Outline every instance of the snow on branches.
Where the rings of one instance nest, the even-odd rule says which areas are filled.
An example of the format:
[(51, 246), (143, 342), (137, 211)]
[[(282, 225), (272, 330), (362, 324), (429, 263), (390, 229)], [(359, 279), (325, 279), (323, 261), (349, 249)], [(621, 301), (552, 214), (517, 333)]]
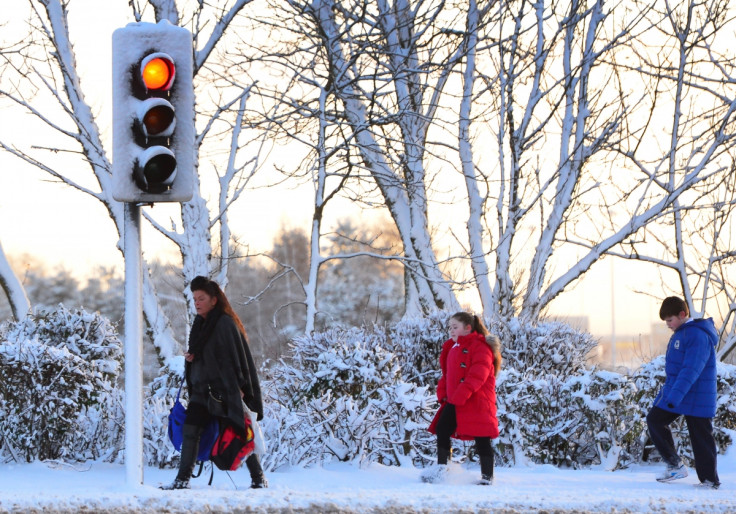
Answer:
[[(263, 460), (266, 469), (324, 464), (333, 460), (423, 466), (435, 460), (435, 437), (426, 430), (438, 406), (434, 391), (439, 374), (438, 359), (450, 312), (436, 312), (424, 317), (404, 319), (393, 325), (328, 330), (294, 338), (288, 356), (261, 371), (265, 410), (262, 426), (269, 448)], [(657, 357), (628, 376), (587, 366), (584, 359), (595, 344), (594, 338), (560, 323), (525, 324), (513, 319), (507, 322), (492, 320), (487, 325), (502, 338), (504, 367), (497, 375), (497, 399), (500, 437), (494, 441), (499, 465), (529, 462), (575, 468), (593, 466), (615, 469), (658, 457), (647, 440), (645, 417), (664, 379), (664, 357)], [(99, 314), (59, 309), (33, 314), (17, 322), (0, 326), (0, 461), (121, 459), (123, 420), (120, 383), (121, 345), (111, 325)], [(144, 392), (144, 452), (147, 465), (176, 466), (178, 457), (167, 437), (167, 418), (182, 377), (168, 367)], [(725, 452), (736, 435), (736, 367), (718, 363), (718, 408), (713, 427), (720, 452)], [(690, 462), (692, 453), (683, 423), (672, 426), (680, 454)], [(475, 460), (472, 444), (455, 441), (453, 460), (463, 462)]]
[(16, 462), (51, 459), (78, 460), (114, 458), (121, 442), (122, 428), (121, 390), (117, 383), (122, 357), (121, 344), (110, 322), (99, 315), (80, 310), (70, 311), (60, 305), (56, 310), (31, 314), (17, 322), (0, 326), (0, 460)]
[[(270, 470), (289, 465), (318, 465), (334, 459), (378, 462), (393, 465), (424, 465), (435, 460), (435, 439), (425, 430), (437, 407), (434, 390), (438, 376), (438, 357), (450, 312), (436, 312), (426, 317), (405, 319), (388, 328), (377, 326), (328, 331), (294, 339), (289, 357), (269, 369), (264, 385), (267, 407), (264, 429), (271, 450), (264, 461)], [(597, 343), (592, 336), (556, 322), (525, 324), (513, 319), (509, 321), (491, 320), (488, 326), (501, 337), (504, 368), (497, 376), (498, 415), (501, 434), (494, 442), (500, 464), (531, 462), (576, 468), (596, 465), (612, 470), (655, 457), (647, 441), (645, 417), (664, 378), (664, 359), (658, 358), (628, 376), (588, 366), (585, 359)], [(736, 367), (719, 364), (719, 408), (714, 424), (719, 447), (722, 452), (732, 443), (736, 418)], [(454, 461), (475, 460), (472, 444), (454, 441)], [(687, 459), (691, 452), (681, 427), (676, 427), (677, 442)]]

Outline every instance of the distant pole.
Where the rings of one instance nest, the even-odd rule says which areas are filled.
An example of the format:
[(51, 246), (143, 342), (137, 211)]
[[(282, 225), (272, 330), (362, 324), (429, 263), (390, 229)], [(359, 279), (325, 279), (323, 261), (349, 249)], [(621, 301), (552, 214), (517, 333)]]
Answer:
[(614, 265), (614, 261), (611, 257), (611, 274), (610, 272), (611, 280), (611, 345), (612, 367), (615, 371), (616, 365), (616, 339), (615, 316), (615, 286)]
[(142, 267), (140, 223), (140, 205), (125, 202), (124, 229), (125, 291), (125, 309), (124, 313), (125, 329), (125, 450), (126, 478), (128, 485), (143, 485), (143, 455), (142, 432), (143, 407), (142, 378)]

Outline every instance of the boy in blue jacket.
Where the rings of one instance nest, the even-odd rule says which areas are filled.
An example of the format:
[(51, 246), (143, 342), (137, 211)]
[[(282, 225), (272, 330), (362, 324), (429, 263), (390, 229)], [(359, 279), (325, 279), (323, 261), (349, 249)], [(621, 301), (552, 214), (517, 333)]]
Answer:
[(700, 486), (716, 489), (720, 486), (716, 464), (717, 452), (715, 440), (713, 436), (712, 419), (715, 415), (717, 387), (715, 349), (719, 339), (712, 319), (690, 319), (687, 303), (679, 297), (669, 297), (664, 300), (660, 309), (660, 317), (673, 332), (667, 347), (665, 384), (655, 399), (654, 404), (647, 416), (647, 422), (650, 436), (659, 453), (667, 464), (667, 469), (656, 479), (661, 482), (668, 482), (686, 477), (688, 473), (676, 451), (669, 425), (681, 415), (685, 416), (693, 450), (693, 455)]

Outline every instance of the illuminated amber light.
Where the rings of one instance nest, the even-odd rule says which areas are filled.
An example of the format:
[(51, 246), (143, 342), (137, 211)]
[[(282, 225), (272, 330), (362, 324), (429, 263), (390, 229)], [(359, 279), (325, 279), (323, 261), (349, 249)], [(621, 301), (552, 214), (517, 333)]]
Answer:
[(173, 64), (162, 58), (155, 58), (146, 63), (142, 71), (142, 78), (146, 87), (151, 90), (169, 89), (173, 71)]

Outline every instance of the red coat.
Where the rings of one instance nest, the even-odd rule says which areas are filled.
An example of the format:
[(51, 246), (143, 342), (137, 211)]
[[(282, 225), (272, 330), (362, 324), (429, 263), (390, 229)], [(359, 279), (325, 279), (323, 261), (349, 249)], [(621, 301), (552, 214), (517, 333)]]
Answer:
[[(437, 386), (437, 395), (441, 404), (448, 402), (456, 407), (457, 428), (453, 438), (471, 440), (477, 437), (488, 437), (495, 438), (499, 436), (496, 402), (494, 361), (493, 353), (483, 335), (474, 332), (468, 335), (458, 337), (457, 344), (451, 339), (444, 343), (440, 357), (440, 365), (442, 374)], [(441, 407), (429, 428), (432, 434), (442, 409)]]

